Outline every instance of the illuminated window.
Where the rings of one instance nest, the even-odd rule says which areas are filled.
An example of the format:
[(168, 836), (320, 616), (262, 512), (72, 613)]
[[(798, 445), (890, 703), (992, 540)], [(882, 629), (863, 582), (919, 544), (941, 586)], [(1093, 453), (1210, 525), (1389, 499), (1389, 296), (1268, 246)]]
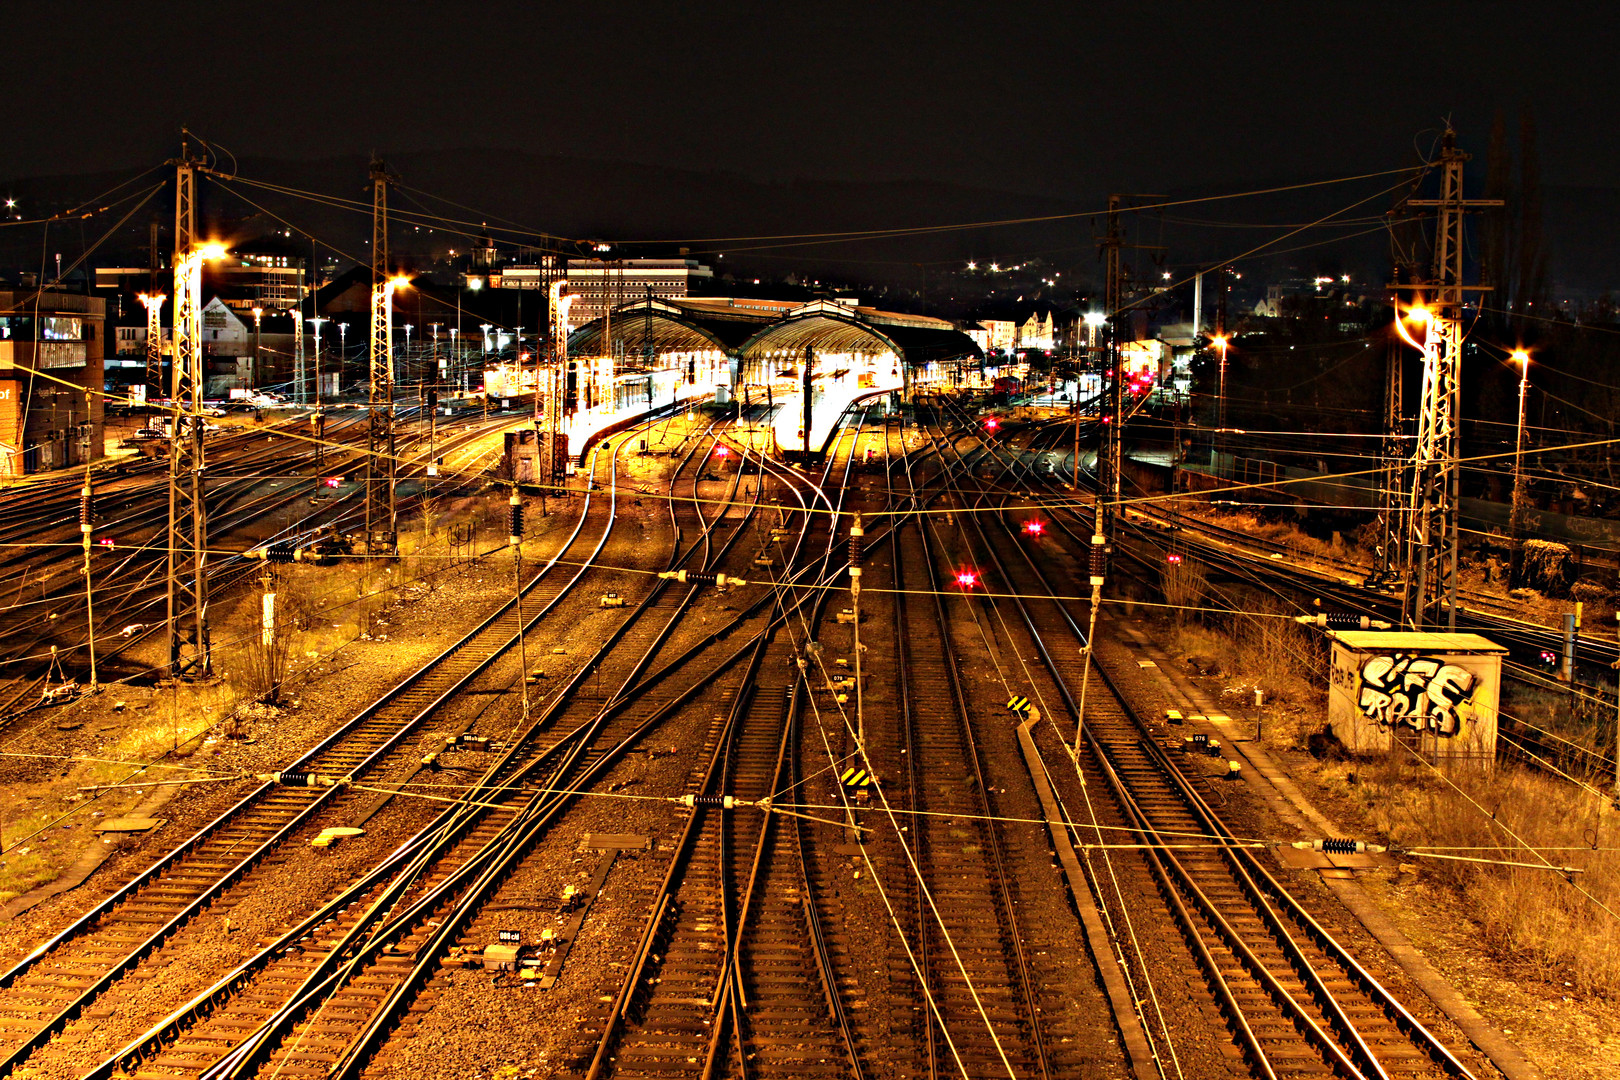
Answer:
[(48, 316), (42, 318), (40, 339), (48, 341), (79, 341), (85, 339), (83, 319), (60, 316)]

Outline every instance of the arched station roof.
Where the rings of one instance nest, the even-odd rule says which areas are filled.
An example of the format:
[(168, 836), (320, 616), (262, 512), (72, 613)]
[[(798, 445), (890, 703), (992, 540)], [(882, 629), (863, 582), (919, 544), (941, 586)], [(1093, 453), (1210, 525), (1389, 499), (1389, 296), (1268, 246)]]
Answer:
[[(819, 352), (893, 352), (913, 365), (983, 356), (973, 340), (947, 320), (889, 312), (828, 301), (799, 302), (737, 298), (698, 297), (641, 300), (616, 308), (611, 315), (612, 342), (623, 342), (625, 355), (645, 353), (650, 329), (654, 352), (718, 349), (746, 361), (801, 352), (808, 346)], [(603, 340), (609, 319), (598, 319), (577, 329), (569, 338), (570, 355), (604, 355), (609, 343)]]

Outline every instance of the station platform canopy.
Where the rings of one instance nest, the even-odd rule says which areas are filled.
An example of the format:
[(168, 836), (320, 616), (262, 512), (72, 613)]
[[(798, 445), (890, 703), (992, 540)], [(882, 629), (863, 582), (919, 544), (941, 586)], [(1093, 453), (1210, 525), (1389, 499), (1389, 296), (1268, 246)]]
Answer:
[(892, 312), (828, 300), (805, 302), (746, 298), (690, 297), (641, 300), (616, 307), (609, 315), (581, 326), (568, 337), (570, 356), (622, 355), (628, 357), (701, 352), (722, 354), (746, 364), (802, 356), (807, 347), (819, 354), (892, 355), (914, 368), (928, 364), (983, 358), (977, 343), (946, 319)]

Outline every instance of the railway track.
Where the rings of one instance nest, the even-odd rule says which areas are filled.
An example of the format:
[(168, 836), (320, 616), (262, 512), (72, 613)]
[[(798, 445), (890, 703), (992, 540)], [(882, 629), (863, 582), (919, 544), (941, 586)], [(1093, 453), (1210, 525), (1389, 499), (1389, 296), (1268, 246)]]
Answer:
[[(54, 658), (48, 646), (66, 641), (72, 646), (61, 655), (69, 671), (79, 671), (79, 650), (86, 635), (76, 529), (78, 488), (43, 503), (35, 517), (36, 526), (6, 536), (68, 536), (56, 547), (18, 548), (11, 575), (0, 581), (0, 590), (20, 597), (31, 579), (40, 585), (41, 597), (7, 609), (6, 632), (17, 645), (4, 668), (5, 687), (0, 690), (0, 726), (44, 702), (43, 691)], [(161, 624), (162, 576), (167, 511), (151, 485), (121, 488), (98, 499), (99, 531), (118, 540), (110, 556), (97, 547), (93, 572), (97, 596), (98, 650), (104, 670), (118, 670), (119, 657), (154, 634)], [(278, 446), (249, 447), (244, 456), (221, 462), (209, 494), (211, 543), (218, 545), (245, 534), (262, 534), (265, 519), (297, 509), (297, 518), (271, 533), (265, 543), (304, 536), (317, 529), (353, 526), (362, 493), (353, 487), (307, 512), (302, 505), (307, 494), (296, 480), (287, 486), (286, 471), (314, 467), (314, 453), (301, 445), (290, 459)], [(252, 575), (256, 567), (237, 557), (211, 559), (207, 569), (213, 594), (225, 593)], [(420, 478), (425, 471), (426, 458), (409, 456), (428, 440), (412, 439), (404, 443), (402, 478)], [(435, 447), (445, 451), (483, 436), (490, 424), (474, 424)], [(358, 458), (332, 458), (330, 448), (324, 466), (346, 471)], [(265, 480), (257, 471), (272, 464), (279, 475)], [(453, 486), (467, 482), (468, 476), (451, 476), (441, 483)], [(259, 431), (237, 441), (252, 442), (269, 433)], [(110, 630), (121, 625), (135, 628), (123, 634)], [(43, 583), (56, 581), (47, 594)]]
[[(698, 588), (662, 590), (667, 581), (645, 598), (635, 618), (629, 619), (538, 720), (533, 731), (566, 731), (525, 758), (526, 735), (506, 754), (505, 772), (486, 774), (469, 797), (502, 803), (471, 832), (460, 835), (453, 852), (437, 854), (434, 869), (417, 871), (410, 922), (401, 917), (387, 929), (371, 928), (362, 964), (354, 944), (361, 929), (333, 918), (314, 937), (338, 939), (324, 962), (278, 959), (279, 982), (258, 978), (282, 997), (295, 980), (306, 989), (318, 975), (346, 966), (351, 972), (340, 985), (321, 983), (322, 1005), (310, 1014), (311, 1002), (289, 1003), (221, 1057), (219, 1025), (238, 1034), (253, 1018), (252, 1003), (280, 999), (247, 994), (249, 1008), (201, 1025), (196, 1014), (225, 997), (230, 978), (106, 1063), (95, 1075), (113, 1075), (116, 1062), (139, 1063), (140, 1075), (193, 1075), (199, 1062), (215, 1055), (207, 1075), (244, 1076), (261, 1067), (292, 1074), (359, 1069), (397, 1021), (399, 1006), (427, 981), (445, 946), (479, 937), (477, 908), (522, 861), (521, 853), (549, 829), (568, 800), (567, 789), (589, 782), (728, 664), (718, 665), (710, 676), (689, 677), (691, 654), (713, 643), (717, 633), (640, 680), (667, 643), (668, 631), (689, 605)], [(694, 483), (692, 502), (670, 500), (676, 532), (701, 537), (680, 559), (701, 555), (700, 566), (721, 559), (740, 538), (748, 516), (740, 512), (705, 522)], [(533, 799), (515, 812), (505, 806), (523, 799), (503, 795), (540, 776), (549, 795), (542, 806)], [(621, 684), (605, 705), (583, 689), (593, 669)], [(344, 896), (342, 912), (373, 911), (377, 902), (356, 896)], [(167, 1048), (167, 1034), (184, 1021), (193, 1027), (180, 1044)], [(287, 954), (305, 927), (265, 952)], [(417, 962), (405, 972), (394, 958), (403, 949)], [(643, 627), (665, 625), (643, 649)], [(671, 611), (659, 596), (683, 595)], [(739, 624), (760, 608), (757, 604), (737, 617)], [(479, 870), (499, 857), (500, 869)], [(470, 884), (466, 875), (475, 870), (484, 875)], [(378, 952), (377, 944), (386, 940), (391, 951)], [(406, 898), (389, 899), (397, 910)], [(740, 473), (729, 482), (734, 495)], [(621, 659), (604, 656), (615, 647)]]
[[(11, 1072), (84, 1010), (118, 978), (137, 967), (166, 940), (228, 889), (254, 887), (255, 875), (265, 875), (264, 858), (338, 800), (344, 787), (298, 787), (270, 782), (261, 784), (234, 806), (48, 941), (41, 944), (0, 976), (0, 1072)], [(288, 767), (287, 773), (357, 778), (390, 759), (430, 715), (518, 640), (518, 603), (513, 600)], [(584, 567), (564, 582), (554, 570), (571, 550), (580, 549), (586, 567), (605, 543), (615, 518), (611, 478), (615, 458), (596, 458), (591, 468), (604, 467), (609, 477), (607, 497), (586, 496), (576, 528), (557, 556), (540, 568), (525, 586), (525, 621), (533, 625), (584, 574)]]
[[(614, 741), (608, 714), (649, 703), (633, 686), (665, 635), (645, 648), (633, 643), (637, 628), (648, 623), (672, 625), (687, 605), (660, 610), (660, 597), (694, 590), (666, 590), (662, 581), (469, 791), (464, 804), (454, 807), (417, 837), (426, 846), (395, 878), (410, 883), (386, 887), (370, 879), (360, 885), (373, 891), (346, 899), (340, 915), (317, 932), (286, 935), (263, 953), (254, 987), (227, 1011), (217, 1008), (227, 987), (214, 987), (103, 1064), (97, 1075), (114, 1075), (115, 1063), (138, 1063), (136, 1076), (196, 1075), (247, 1076), (262, 1068), (279, 1075), (321, 1074), (340, 1061), (363, 1062), (368, 1054), (355, 1043), (367, 1031), (380, 1031), (391, 1016), (389, 998), (419, 983), (422, 952), (443, 944), (446, 929), (467, 919), (491, 881), (485, 867), (517, 850), (557, 807), (557, 799), (528, 792), (538, 783), (553, 793), (574, 768), (588, 776), (603, 769), (610, 757), (591, 744)], [(670, 558), (671, 567), (700, 551), (708, 559), (715, 522), (704, 522), (699, 504), (672, 497), (668, 502), (676, 535), (687, 525), (693, 544)], [(587, 687), (604, 674), (622, 684), (613, 704), (605, 708)], [(383, 926), (377, 913), (384, 903), (404, 914)], [(184, 1021), (191, 1029), (171, 1046), (166, 1035)]]
[[(1235, 1048), (1252, 1074), (1270, 1077), (1320, 1075), (1328, 1071), (1351, 1077), (1472, 1076), (1468, 1064), (1435, 1036), (1404, 1002), (1382, 985), (1263, 863), (1251, 843), (1240, 842), (1210, 804), (1225, 798), (1213, 794), (1207, 775), (1174, 760), (1183, 744), (1178, 731), (1143, 721), (1100, 669), (1091, 674), (1097, 691), (1087, 698), (1078, 771), (1102, 779), (1114, 802), (1099, 817), (1080, 822), (1076, 838), (1102, 844), (1107, 830), (1124, 828), (1142, 836), (1141, 858), (1158, 893), (1168, 905), (1203, 984), (1227, 1024)], [(977, 513), (971, 516), (986, 566), (995, 566), (1016, 613), (1045, 669), (1040, 692), (1072, 718), (1080, 714), (1074, 694), (1081, 674), (1075, 652), (1058, 643), (1081, 645), (1084, 636), (1072, 614), (1055, 597), (1074, 587), (1072, 580), (1055, 589), (1033, 556), (1017, 540), (1005, 513), (994, 515), (988, 527)], [(1097, 898), (1123, 924), (1122, 894), (1099, 890)], [(981, 487), (982, 506), (994, 506), (1002, 496)], [(1151, 966), (1137, 957), (1139, 980), (1152, 980)], [(1176, 1033), (1162, 1029), (1169, 1053)]]

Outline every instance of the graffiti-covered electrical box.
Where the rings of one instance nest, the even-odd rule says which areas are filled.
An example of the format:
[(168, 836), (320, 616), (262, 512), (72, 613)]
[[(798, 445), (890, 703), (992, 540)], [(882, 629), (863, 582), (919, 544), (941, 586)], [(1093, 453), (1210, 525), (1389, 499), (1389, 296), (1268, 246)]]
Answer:
[(1328, 720), (1333, 732), (1346, 747), (1356, 753), (1414, 752), (1434, 764), (1473, 762), (1489, 765), (1495, 757), (1501, 661), (1507, 650), (1480, 635), (1464, 633), (1333, 631)]

